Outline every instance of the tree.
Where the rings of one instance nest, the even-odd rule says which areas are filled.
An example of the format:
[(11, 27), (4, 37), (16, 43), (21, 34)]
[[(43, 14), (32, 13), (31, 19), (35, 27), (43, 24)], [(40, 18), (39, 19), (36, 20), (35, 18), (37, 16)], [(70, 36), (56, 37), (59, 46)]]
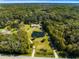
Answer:
[(29, 39), (28, 36), (27, 30), (23, 25), (18, 31), (18, 38), (20, 42), (20, 52), (23, 53), (29, 53), (30, 45)]

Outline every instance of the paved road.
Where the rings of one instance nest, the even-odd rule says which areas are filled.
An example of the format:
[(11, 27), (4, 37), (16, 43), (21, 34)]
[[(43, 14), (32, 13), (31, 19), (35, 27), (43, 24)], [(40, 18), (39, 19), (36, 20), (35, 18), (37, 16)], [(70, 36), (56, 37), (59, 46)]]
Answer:
[(0, 55), (0, 59), (53, 59), (55, 58), (51, 58), (41, 57), (35, 57), (23, 56), (6, 56)]

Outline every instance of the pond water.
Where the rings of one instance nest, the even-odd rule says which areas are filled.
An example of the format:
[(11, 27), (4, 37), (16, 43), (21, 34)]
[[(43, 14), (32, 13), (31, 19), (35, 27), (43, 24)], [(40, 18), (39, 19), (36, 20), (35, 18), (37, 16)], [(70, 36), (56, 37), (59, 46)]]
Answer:
[(45, 33), (43, 32), (38, 32), (34, 31), (32, 34), (32, 37), (44, 37), (45, 35)]

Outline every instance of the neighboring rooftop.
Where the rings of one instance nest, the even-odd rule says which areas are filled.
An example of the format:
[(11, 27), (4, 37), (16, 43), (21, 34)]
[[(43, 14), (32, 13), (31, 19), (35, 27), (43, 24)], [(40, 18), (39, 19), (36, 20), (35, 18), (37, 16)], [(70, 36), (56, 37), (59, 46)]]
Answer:
[(0, 33), (3, 34), (11, 34), (11, 31), (3, 29), (0, 29)]
[(31, 24), (31, 27), (36, 27), (41, 28), (41, 24)]

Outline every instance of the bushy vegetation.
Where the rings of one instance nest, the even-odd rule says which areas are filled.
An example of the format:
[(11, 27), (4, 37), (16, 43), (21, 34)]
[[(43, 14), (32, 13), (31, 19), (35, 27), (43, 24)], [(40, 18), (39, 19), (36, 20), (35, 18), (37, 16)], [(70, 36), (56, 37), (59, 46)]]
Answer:
[[(12, 29), (16, 29), (14, 30), (18, 31), (17, 34), (8, 35), (4, 35), (0, 34), (0, 52), (6, 52), (13, 53), (11, 52), (22, 53), (28, 53), (30, 48), (30, 46), (29, 41), (27, 37), (28, 37), (28, 35), (25, 29), (23, 29), (22, 25), (23, 26), (21, 23), (23, 22), (25, 24), (37, 23), (41, 23), (44, 31), (48, 33), (50, 37), (52, 43), (50, 44), (53, 44), (55, 49), (57, 49), (59, 51), (65, 52), (67, 56), (74, 57), (79, 57), (79, 8), (78, 8), (79, 6), (70, 5), (64, 6), (66, 5), (58, 5), (60, 6), (56, 5), (58, 6), (54, 5), (55, 6), (51, 5), (28, 5), (24, 4), (22, 5), (18, 4), (20, 5), (14, 4), (16, 5), (5, 5), (1, 6), (4, 7), (0, 9), (0, 28), (2, 29), (6, 27), (7, 27), (8, 30)], [(21, 26), (22, 28), (20, 28)]]
[(28, 35), (26, 30), (28, 30), (24, 28), (26, 27), (22, 27), (20, 28), (19, 29), (16, 33), (11, 34), (7, 34), (3, 35), (5, 34), (0, 34), (0, 51), (1, 53), (10, 54), (27, 54), (31, 53), (30, 45), (31, 45), (28, 39)]

